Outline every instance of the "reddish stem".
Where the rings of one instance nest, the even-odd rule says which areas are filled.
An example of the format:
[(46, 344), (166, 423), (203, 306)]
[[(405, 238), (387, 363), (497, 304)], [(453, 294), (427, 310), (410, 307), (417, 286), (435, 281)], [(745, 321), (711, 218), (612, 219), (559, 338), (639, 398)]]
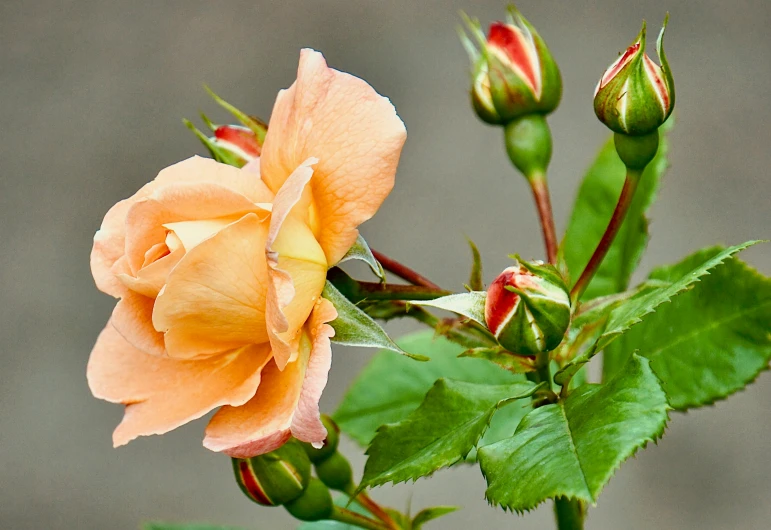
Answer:
[(547, 256), (548, 262), (552, 264), (556, 264), (557, 252), (557, 240), (553, 214), (547, 180), (545, 176), (536, 176), (529, 180), (537, 208), (542, 230)]
[(376, 502), (372, 498), (368, 496), (366, 492), (360, 492), (356, 498), (356, 502), (357, 502), (385, 524), (390, 529), (396, 529), (400, 528), (390, 515)]
[(373, 249), (372, 252), (373, 256), (380, 262), (384, 269), (417, 286), (422, 286), (427, 288), (441, 290), (441, 288), (436, 284), (407, 266)]
[(589, 262), (571, 291), (571, 298), (578, 301), (585, 291), (597, 271), (610, 248), (625, 218), (640, 179), (640, 172), (633, 172), (630, 170), (627, 174), (618, 202), (605, 232), (602, 237)]

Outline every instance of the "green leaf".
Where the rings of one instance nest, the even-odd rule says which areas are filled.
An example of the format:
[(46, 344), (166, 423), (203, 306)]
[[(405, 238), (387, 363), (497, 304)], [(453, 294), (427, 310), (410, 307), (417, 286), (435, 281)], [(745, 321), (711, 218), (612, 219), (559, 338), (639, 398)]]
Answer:
[[(598, 342), (598, 350), (602, 349), (616, 337), (637, 323), (641, 322), (643, 318), (653, 312), (660, 305), (668, 301), (676, 295), (684, 291), (715, 267), (719, 265), (728, 258), (742, 250), (759, 242), (760, 241), (750, 241), (745, 243), (730, 247), (716, 254), (709, 259), (699, 264), (689, 271), (684, 273), (677, 280), (672, 282), (669, 286), (654, 290), (642, 296), (630, 299), (612, 312), (607, 325)], [(695, 265), (695, 262), (688, 265)]]
[(233, 526), (221, 526), (203, 523), (166, 523), (159, 521), (155, 521), (142, 524), (142, 530), (242, 530)]
[(485, 316), (485, 310), (486, 292), (482, 291), (473, 291), (465, 293), (454, 294), (427, 301), (417, 301), (409, 302), (413, 305), (432, 307), (456, 313), (471, 319), (486, 327)]
[(388, 482), (397, 483), (430, 475), (441, 468), (450, 466), (466, 457), (479, 441), (488, 427), (493, 415), (499, 407), (515, 400), (530, 397), (538, 387), (533, 383), (526, 381), (504, 385), (490, 385), (482, 383), (470, 383), (442, 378), (438, 380), (417, 409), (401, 422), (381, 426), (367, 451), (368, 457), (360, 487), (378, 486)]
[(355, 243), (338, 263), (342, 263), (351, 260), (358, 260), (366, 262), (374, 274), (385, 284), (386, 278), (385, 272), (382, 266), (374, 256), (369, 246), (362, 236), (359, 235)]
[(522, 376), (516, 376), (485, 360), (469, 358), (458, 358), (465, 348), (440, 337), (434, 337), (430, 330), (405, 336), (398, 341), (404, 349), (429, 356), (431, 360), (425, 363), (417, 363), (390, 351), (379, 352), (353, 382), (333, 417), (344, 432), (363, 445), (368, 445), (381, 425), (401, 421), (418, 407), (437, 379), (444, 377), (475, 383), (508, 384), (522, 380)]
[(451, 506), (437, 506), (433, 507), (427, 508), (418, 513), (412, 520), (412, 530), (421, 530), (422, 526), (428, 522), (434, 520), (457, 510), (459, 507)]
[(475, 244), (471, 239), (467, 239), (469, 245), (472, 253), (473, 262), (469, 280), (469, 289), (475, 291), (483, 291), (485, 290), (483, 278), (483, 270), (480, 252)]
[[(691, 290), (673, 299), (672, 303), (660, 308), (606, 349), (603, 369), (606, 374), (612, 374), (634, 351), (650, 359), (653, 370), (659, 377), (673, 407), (682, 410), (709, 404), (726, 397), (752, 382), (771, 360), (771, 278), (765, 277), (736, 258), (732, 258), (716, 268)], [(654, 279), (675, 282), (696, 264), (712, 258), (720, 253), (721, 249), (712, 247), (693, 254), (677, 265), (657, 269), (650, 276)]]
[(486, 496), (491, 503), (519, 512), (532, 509), (545, 500), (562, 496), (595, 504), (602, 489), (618, 467), (641, 447), (661, 437), (668, 418), (666, 397), (647, 360), (634, 354), (618, 376), (603, 385), (587, 384), (574, 391), (564, 401), (539, 407), (523, 418), (513, 437), (479, 449), (479, 460), (488, 484)]
[[(606, 229), (619, 197), (626, 175), (626, 169), (616, 153), (612, 137), (600, 151), (597, 158), (586, 174), (579, 190), (560, 251), (574, 283), (583, 270)], [(668, 146), (667, 133), (674, 121), (670, 119), (661, 129), (659, 150), (653, 161), (646, 167), (625, 220), (607, 255), (582, 298), (586, 300), (623, 291), (627, 288), (631, 276), (637, 266), (649, 239), (648, 220), (645, 215), (655, 198), (661, 178), (668, 165), (667, 158)]]
[(393, 342), (380, 325), (339, 292), (331, 282), (327, 281), (321, 296), (333, 303), (338, 313), (338, 317), (329, 324), (335, 330), (335, 334), (331, 341), (337, 343), (352, 346), (384, 348), (399, 353), (416, 360), (426, 361), (427, 357), (406, 352)]
[(558, 384), (563, 385), (585, 364), (622, 334), (651, 314), (662, 304), (688, 289), (701, 278), (734, 254), (758, 242), (752, 241), (731, 247), (715, 254), (705, 261), (698, 263), (696, 259), (692, 260), (686, 260), (689, 266), (695, 266), (690, 271), (681, 273), (676, 280), (663, 287), (653, 289), (642, 295), (627, 299), (610, 313), (606, 326), (594, 345), (583, 354), (573, 360), (555, 374), (554, 380)]

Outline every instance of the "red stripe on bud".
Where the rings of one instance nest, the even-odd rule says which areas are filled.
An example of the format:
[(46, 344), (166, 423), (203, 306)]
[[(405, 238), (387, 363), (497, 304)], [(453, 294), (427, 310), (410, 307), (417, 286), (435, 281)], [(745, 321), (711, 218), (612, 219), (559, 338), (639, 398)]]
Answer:
[(595, 93), (604, 87), (629, 63), (640, 48), (640, 43), (638, 42), (631, 46), (607, 69), (600, 82), (595, 92)]
[(255, 134), (249, 128), (233, 125), (224, 125), (217, 128), (214, 133), (215, 139), (232, 144), (239, 148), (247, 154), (254, 157), (260, 156), (261, 151), (261, 147), (258, 142)]
[(540, 91), (539, 82), (540, 75), (538, 64), (533, 62), (538, 60), (534, 54), (533, 45), (526, 37), (519, 28), (500, 22), (493, 22), (490, 27), (488, 38), (488, 45), (494, 49), (499, 50), (520, 72), (524, 78), (523, 80), (530, 86), (534, 94), (538, 96)]
[(254, 501), (257, 503), (268, 506), (272, 506), (273, 504), (261, 486), (258, 479), (253, 474), (251, 468), (247, 460), (242, 460), (238, 462), (239, 466), (240, 481), (244, 488), (245, 493)]
[(515, 311), (520, 299), (519, 295), (506, 289), (506, 286), (521, 287), (519, 284), (523, 275), (530, 275), (529, 271), (513, 266), (505, 269), (491, 284), (488, 289), (485, 306), (485, 319), (489, 329), (496, 337), (502, 325), (506, 322), (513, 311)]

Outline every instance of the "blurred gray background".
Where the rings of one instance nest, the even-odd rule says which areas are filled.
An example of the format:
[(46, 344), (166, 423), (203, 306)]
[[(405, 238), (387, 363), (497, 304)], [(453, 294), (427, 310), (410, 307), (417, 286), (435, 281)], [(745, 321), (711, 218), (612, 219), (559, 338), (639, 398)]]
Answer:
[[(201, 448), (203, 420), (161, 437), (143, 438), (114, 451), (109, 436), (122, 415), (121, 407), (92, 399), (86, 385), (85, 368), (91, 346), (115, 302), (95, 289), (87, 266), (92, 237), (108, 207), (154, 177), (159, 169), (202, 150), (180, 121), (204, 108), (217, 120), (225, 119), (201, 88), (204, 81), (237, 106), (268, 118), (277, 90), (292, 83), (301, 46), (323, 50), (330, 65), (362, 77), (394, 102), (409, 131), (394, 193), (363, 232), (373, 246), (426, 272), (441, 284), (456, 289), (466, 280), (469, 260), (464, 234), (476, 240), (484, 256), (488, 281), (507, 263), (507, 252), (539, 257), (542, 251), (534, 210), (523, 180), (507, 164), (498, 130), (479, 124), (468, 107), (468, 62), (454, 32), (460, 8), (487, 21), (503, 17), (504, 0), (299, 1), (143, 1), (138, 2), (9, 0), (0, 3), (0, 355), (0, 529), (135, 529), (143, 519), (197, 520), (225, 523), (261, 530), (295, 528), (282, 509), (259, 508), (242, 497), (232, 480), (229, 459)], [(558, 230), (563, 230), (579, 178), (607, 133), (592, 113), (591, 93), (602, 71), (635, 36), (644, 17), (655, 34), (666, 10), (672, 13), (666, 48), (677, 80), (678, 102), (670, 169), (653, 212), (653, 239), (640, 271), (716, 242), (731, 243), (769, 236), (771, 187), (769, 142), (771, 63), (771, 1), (669, 0), (545, 2), (522, 0), (519, 7), (541, 32), (561, 66), (566, 89), (562, 105), (550, 119), (556, 140), (551, 180)], [(743, 393), (696, 413), (674, 415), (666, 437), (631, 460), (610, 483), (587, 522), (590, 529), (768, 529), (771, 516), (770, 414), (771, 378), (765, 374)], [(550, 528), (552, 508), (544, 506), (523, 518), (487, 506), (483, 498), (484, 482), (477, 468), (439, 472), (433, 480), (375, 490), (374, 497), (396, 506), (459, 505), (465, 509), (434, 524), (433, 528)], [(336, 348), (332, 375), (322, 405), (331, 412), (371, 351)], [(748, 250), (743, 257), (766, 274), (771, 273), (771, 244)], [(364, 463), (359, 449), (346, 444), (359, 471)]]

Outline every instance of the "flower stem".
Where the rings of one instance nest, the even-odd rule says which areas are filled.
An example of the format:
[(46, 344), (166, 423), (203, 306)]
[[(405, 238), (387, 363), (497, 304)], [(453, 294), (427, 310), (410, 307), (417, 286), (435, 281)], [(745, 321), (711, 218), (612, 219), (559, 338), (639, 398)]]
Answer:
[(548, 262), (552, 264), (556, 264), (557, 250), (557, 241), (553, 213), (548, 186), (548, 182), (545, 174), (541, 173), (534, 175), (528, 179), (532, 190), (540, 221), (547, 255)]
[(557, 521), (558, 530), (582, 530), (584, 526), (584, 522), (586, 514), (586, 506), (582, 501), (560, 497), (554, 500), (554, 507), (555, 517)]
[(628, 169), (626, 178), (617, 204), (606, 230), (583, 272), (571, 291), (571, 298), (576, 301), (583, 295), (610, 248), (624, 220), (633, 198), (643, 170)]
[(347, 509), (335, 506), (333, 512), (330, 517), (330, 519), (369, 530), (389, 530), (389, 527), (380, 522)]
[(380, 262), (384, 269), (409, 282), (415, 285), (437, 290), (442, 290), (439, 286), (424, 276), (405, 265), (373, 249), (372, 250), (373, 256)]
[(379, 519), (390, 529), (398, 529), (399, 527), (390, 515), (376, 502), (363, 491), (355, 499), (359, 504)]
[(337, 289), (354, 303), (364, 300), (430, 300), (454, 293), (436, 287), (430, 287), (415, 285), (383, 284), (374, 282), (362, 282), (352, 278), (339, 268), (335, 267), (328, 271), (327, 277), (329, 281), (333, 283)]

